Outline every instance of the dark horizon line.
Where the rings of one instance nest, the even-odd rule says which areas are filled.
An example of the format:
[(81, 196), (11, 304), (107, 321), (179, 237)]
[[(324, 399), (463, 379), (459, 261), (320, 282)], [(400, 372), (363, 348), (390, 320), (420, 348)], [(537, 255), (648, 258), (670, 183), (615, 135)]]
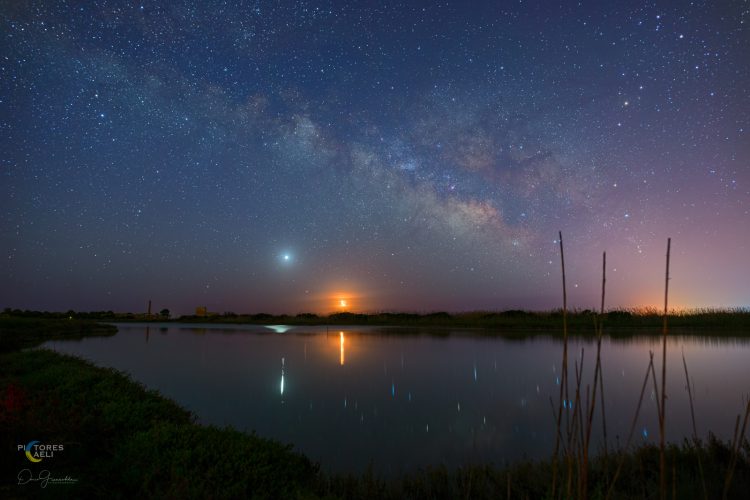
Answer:
[[(0, 314), (10, 316), (56, 315), (61, 317), (73, 315), (126, 316), (142, 317), (146, 318), (164, 316), (160, 313), (165, 310), (169, 313), (168, 317), (172, 319), (183, 318), (221, 318), (254, 317), (321, 318), (343, 316), (369, 316), (392, 315), (429, 317), (430, 316), (459, 316), (481, 314), (503, 314), (508, 315), (519, 314), (537, 315), (561, 313), (564, 308), (538, 309), (510, 308), (506, 309), (477, 309), (456, 311), (440, 310), (419, 311), (406, 310), (353, 311), (347, 310), (318, 313), (310, 311), (303, 311), (295, 313), (282, 313), (274, 314), (263, 311), (236, 313), (232, 311), (215, 312), (207, 311), (203, 314), (181, 314), (173, 316), (168, 308), (163, 308), (150, 313), (145, 311), (137, 312), (130, 311), (118, 312), (110, 309), (106, 310), (100, 310), (78, 311), (71, 309), (64, 311), (53, 311), (5, 307)], [(683, 315), (697, 314), (750, 313), (750, 306), (728, 307), (706, 306), (708, 307), (671, 308), (670, 313)], [(626, 313), (634, 315), (649, 315), (653, 314), (662, 315), (661, 311), (656, 306), (637, 306), (633, 307), (617, 307), (604, 310), (605, 314), (618, 313)], [(573, 314), (598, 314), (597, 309), (576, 307), (567, 311)]]

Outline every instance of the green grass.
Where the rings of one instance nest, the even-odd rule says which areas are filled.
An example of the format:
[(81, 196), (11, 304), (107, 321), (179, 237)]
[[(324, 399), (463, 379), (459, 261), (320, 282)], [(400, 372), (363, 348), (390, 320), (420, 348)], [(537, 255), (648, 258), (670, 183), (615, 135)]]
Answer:
[(92, 321), (75, 319), (47, 319), (36, 317), (23, 317), (0, 315), (0, 352), (7, 352), (36, 346), (46, 341), (53, 340), (73, 340), (92, 335), (102, 336), (107, 335), (114, 335), (117, 331), (117, 327), (110, 325), (98, 324)]
[[(115, 370), (98, 368), (82, 360), (44, 350), (2, 353), (0, 379), (0, 427), (4, 429), (2, 441), (4, 481), (0, 491), (0, 497), (11, 498), (22, 492), (39, 493), (37, 485), (17, 485), (6, 475), (28, 467), (36, 472), (47, 467), (54, 476), (78, 478), (76, 485), (47, 486), (49, 496), (129, 498), (140, 496), (163, 498), (239, 498), (296, 497), (298, 493), (315, 491), (318, 479), (317, 466), (303, 456), (276, 442), (233, 430), (195, 424), (190, 414), (175, 403), (141, 386)], [(33, 439), (48, 443), (63, 443), (66, 449), (43, 466), (30, 463), (21, 452), (15, 452), (17, 444), (24, 444)]]
[[(552, 470), (550, 461), (520, 462), (505, 467), (483, 466), (470, 466), (452, 469), (440, 466), (430, 467), (393, 480), (382, 480), (369, 473), (359, 476), (335, 476), (328, 479), (329, 491), (342, 498), (425, 499), (453, 499), (457, 498), (490, 499), (507, 498), (510, 486), (510, 498), (549, 499)], [(696, 446), (686, 442), (682, 446), (670, 445), (667, 452), (670, 477), (670, 498), (672, 498), (672, 477), (673, 465), (675, 474), (674, 489), (676, 499), (700, 498), (702, 490), (697, 464), (697, 453), (701, 454), (705, 470), (709, 498), (721, 498), (726, 470), (730, 460), (731, 450), (727, 445), (712, 436), (707, 441)], [(657, 498), (659, 483), (658, 470), (659, 446), (644, 446), (630, 453), (610, 455), (607, 462), (601, 456), (593, 460), (590, 469), (589, 499), (605, 498), (607, 485), (617, 460), (624, 456), (623, 473), (611, 498), (619, 500), (638, 498)], [(745, 499), (750, 486), (750, 444), (746, 441), (743, 458), (738, 464), (728, 498)]]

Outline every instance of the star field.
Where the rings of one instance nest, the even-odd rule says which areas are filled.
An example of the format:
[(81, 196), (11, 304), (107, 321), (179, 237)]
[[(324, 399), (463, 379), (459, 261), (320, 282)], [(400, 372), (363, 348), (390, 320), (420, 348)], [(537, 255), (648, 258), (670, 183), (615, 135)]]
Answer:
[(565, 237), (570, 300), (574, 308), (597, 305), (601, 252), (608, 252), (608, 303), (612, 308), (659, 304), (667, 237), (673, 237), (672, 301), (678, 307), (750, 305), (750, 277), (746, 257), (750, 248), (750, 33), (750, 8), (746, 2), (637, 3), (457, 2), (60, 2), (5, 2), (0, 9), (0, 247), (1, 305), (13, 308), (142, 311), (147, 300), (178, 313), (190, 313), (199, 304), (220, 312), (328, 312), (343, 298), (352, 310), (457, 310), (560, 307), (557, 230)]

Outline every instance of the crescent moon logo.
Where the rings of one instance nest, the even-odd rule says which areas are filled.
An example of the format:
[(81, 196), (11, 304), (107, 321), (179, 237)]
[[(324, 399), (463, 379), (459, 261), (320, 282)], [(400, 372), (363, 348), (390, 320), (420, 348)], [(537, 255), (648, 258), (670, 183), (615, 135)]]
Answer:
[(25, 449), (25, 453), (28, 459), (32, 462), (36, 463), (41, 461), (41, 459), (36, 458), (32, 456), (31, 451), (32, 447), (37, 443), (40, 441), (31, 441), (26, 445)]

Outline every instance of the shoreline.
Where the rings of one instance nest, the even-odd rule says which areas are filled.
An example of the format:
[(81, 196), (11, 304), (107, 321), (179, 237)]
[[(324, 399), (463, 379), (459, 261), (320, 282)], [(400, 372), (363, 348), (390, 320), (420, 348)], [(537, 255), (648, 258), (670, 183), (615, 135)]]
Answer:
[[(394, 329), (388, 333), (399, 334), (415, 328), (423, 334), (425, 329), (434, 329), (436, 334), (453, 333), (447, 331), (453, 329), (465, 330), (477, 335), (513, 338), (529, 338), (541, 335), (555, 338), (564, 336), (562, 329), (563, 315), (561, 310), (536, 312), (519, 310), (498, 311), (478, 311), (462, 313), (384, 313), (364, 314), (344, 312), (321, 316), (305, 313), (295, 315), (241, 314), (225, 313), (221, 315), (168, 317), (142, 314), (103, 312), (76, 313), (72, 311), (64, 313), (47, 313), (6, 309), (0, 316), (0, 350), (4, 341), (2, 330), (13, 324), (23, 326), (36, 322), (37, 328), (49, 332), (52, 324), (59, 330), (54, 334), (73, 336), (94, 328), (112, 328), (112, 324), (140, 323), (145, 324), (193, 324), (211, 326), (271, 326), (344, 328), (349, 327), (368, 327)], [(567, 331), (573, 336), (586, 338), (597, 336), (597, 328), (600, 324), (605, 337), (622, 338), (637, 336), (661, 336), (664, 316), (653, 309), (632, 310), (612, 310), (601, 315), (589, 310), (572, 311), (567, 313)], [(667, 315), (670, 333), (689, 336), (739, 338), (750, 338), (750, 309), (727, 310), (705, 309)]]
[[(443, 313), (421, 315), (395, 313), (371, 314), (338, 313), (327, 316), (293, 315), (269, 315), (265, 314), (203, 317), (185, 316), (166, 321), (180, 323), (195, 323), (237, 325), (252, 325), (327, 326), (335, 327), (348, 326), (458, 328), (469, 328), (498, 333), (531, 333), (542, 332), (561, 335), (562, 312), (541, 312), (507, 311), (503, 312), (480, 312), (453, 314)], [(661, 334), (663, 315), (654, 312), (645, 314), (616, 311), (606, 313), (602, 316), (590, 311), (568, 313), (567, 318), (569, 332), (578, 335), (596, 335), (595, 325), (602, 321), (606, 333), (622, 334), (635, 329), (644, 330), (648, 333)], [(668, 315), (670, 330), (699, 331), (720, 335), (725, 333), (731, 336), (750, 336), (750, 311), (722, 311)], [(164, 319), (130, 318), (112, 318), (116, 322), (164, 322)]]

